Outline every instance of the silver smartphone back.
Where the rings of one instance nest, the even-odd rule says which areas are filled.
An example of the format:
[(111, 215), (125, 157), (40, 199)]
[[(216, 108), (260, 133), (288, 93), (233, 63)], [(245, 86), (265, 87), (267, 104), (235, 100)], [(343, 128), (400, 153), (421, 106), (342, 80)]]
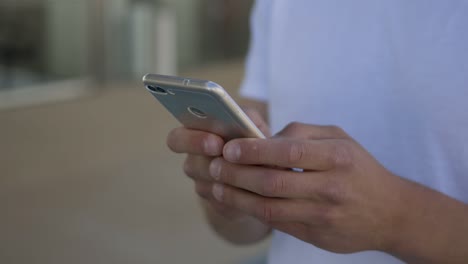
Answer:
[(143, 81), (147, 90), (181, 123), (187, 128), (201, 130), (214, 133), (222, 137), (226, 140), (245, 137), (264, 138), (263, 134), (221, 86), (211, 81), (201, 80), (171, 76), (149, 74), (143, 77)]

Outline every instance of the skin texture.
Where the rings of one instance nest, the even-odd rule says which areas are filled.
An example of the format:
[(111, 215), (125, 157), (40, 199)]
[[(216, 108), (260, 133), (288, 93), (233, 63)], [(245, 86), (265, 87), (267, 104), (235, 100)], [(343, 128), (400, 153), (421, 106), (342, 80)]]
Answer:
[[(387, 252), (409, 263), (468, 263), (468, 210), (466, 205), (437, 192), (393, 174), (385, 168), (343, 130), (338, 127), (291, 123), (276, 135), (267, 139), (236, 139), (226, 143), (217, 136), (198, 131), (189, 131), (183, 128), (176, 129), (169, 135), (168, 144), (172, 151), (190, 153), (184, 167), (187, 175), (194, 179), (197, 192), (204, 200), (208, 218), (213, 227), (225, 238), (235, 243), (252, 243), (265, 237), (273, 227), (323, 249), (340, 253), (348, 253), (366, 250), (378, 250)], [(265, 129), (265, 125), (258, 117), (251, 113), (256, 123)]]

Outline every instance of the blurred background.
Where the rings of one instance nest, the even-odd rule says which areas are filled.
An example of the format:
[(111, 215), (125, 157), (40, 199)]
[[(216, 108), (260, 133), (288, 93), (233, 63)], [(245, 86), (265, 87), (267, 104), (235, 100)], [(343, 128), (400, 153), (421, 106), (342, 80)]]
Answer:
[(172, 74), (212, 80), (220, 83), (235, 97), (243, 72), (243, 62), (248, 46), (249, 31), (248, 22), (252, 0), (160, 0), (0, 0), (0, 263), (260, 263), (268, 242), (250, 247), (235, 247), (220, 240), (206, 225), (190, 182), (183, 174), (181, 166), (184, 157), (170, 153), (164, 143), (167, 132), (178, 124), (142, 87), (140, 79), (146, 72)]

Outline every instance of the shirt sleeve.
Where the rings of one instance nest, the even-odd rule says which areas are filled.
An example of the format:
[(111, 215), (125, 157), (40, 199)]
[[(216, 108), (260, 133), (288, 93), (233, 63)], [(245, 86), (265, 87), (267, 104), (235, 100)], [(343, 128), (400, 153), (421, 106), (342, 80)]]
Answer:
[(250, 26), (251, 30), (251, 36), (249, 50), (246, 61), (245, 72), (245, 76), (240, 89), (240, 95), (244, 97), (261, 101), (268, 101), (268, 93), (269, 79), (268, 75), (269, 71), (268, 62), (270, 26), (271, 8), (272, 0), (256, 0), (256, 1), (252, 10)]

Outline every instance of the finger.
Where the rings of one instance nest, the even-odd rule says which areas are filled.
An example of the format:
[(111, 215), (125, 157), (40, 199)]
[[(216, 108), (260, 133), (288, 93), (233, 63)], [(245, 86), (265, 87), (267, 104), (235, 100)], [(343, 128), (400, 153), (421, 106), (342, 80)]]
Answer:
[(175, 129), (170, 132), (167, 138), (167, 144), (169, 148), (173, 151), (177, 153), (186, 153), (198, 155), (215, 156), (221, 155), (224, 142), (222, 138), (214, 134), (202, 131), (189, 129), (182, 127), (180, 127)]
[(210, 201), (216, 201), (213, 196), (212, 191), (213, 186), (213, 182), (201, 181), (195, 181), (195, 190), (199, 197), (200, 197), (203, 199)]
[(215, 199), (212, 192), (213, 186), (213, 182), (195, 181), (195, 189), (198, 196), (206, 203), (201, 204), (205, 206), (209, 206), (219, 214), (231, 219), (235, 217), (238, 217), (240, 212), (236, 209), (228, 206), (222, 203)]
[(223, 153), (224, 158), (229, 162), (241, 164), (278, 166), (288, 168), (301, 168), (307, 170), (321, 170), (323, 171), (351, 164), (351, 147), (346, 140), (307, 140), (284, 138), (271, 138), (269, 139), (235, 139), (229, 142), (224, 146)]
[(336, 126), (324, 126), (305, 124), (297, 122), (292, 122), (274, 136), (277, 137), (290, 137), (304, 139), (340, 139), (349, 138), (346, 132), (340, 128)]
[(213, 181), (213, 179), (210, 175), (209, 168), (212, 158), (204, 156), (192, 155), (187, 155), (187, 157), (184, 163), (183, 169), (185, 174), (192, 179), (196, 181), (200, 180), (205, 181)]
[(268, 125), (261, 115), (258, 111), (252, 108), (247, 108), (243, 110), (245, 111), (245, 112), (249, 117), (252, 121), (266, 137), (270, 137), (271, 135), (270, 129)]
[(225, 161), (221, 158), (217, 158), (212, 161), (209, 168), (210, 174), (217, 182), (234, 187), (239, 188), (267, 197), (278, 198), (301, 199), (321, 199), (319, 196), (319, 188), (324, 185), (322, 182), (327, 180), (326, 176), (309, 173), (300, 173), (289, 170), (284, 170), (258, 166), (254, 166), (238, 165)]
[(220, 184), (213, 184), (213, 196), (220, 202), (228, 206), (239, 210), (247, 214), (256, 218), (265, 223), (280, 222), (288, 222), (305, 221), (308, 217), (308, 206), (305, 201), (285, 199), (266, 198), (243, 190)]

